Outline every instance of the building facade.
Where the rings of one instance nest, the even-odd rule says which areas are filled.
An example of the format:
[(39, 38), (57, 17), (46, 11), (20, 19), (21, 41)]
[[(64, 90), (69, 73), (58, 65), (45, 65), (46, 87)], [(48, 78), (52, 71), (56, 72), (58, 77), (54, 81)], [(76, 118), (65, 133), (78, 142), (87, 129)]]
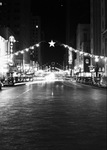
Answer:
[[(76, 37), (76, 48), (78, 51), (76, 55), (75, 63), (74, 72), (79, 75), (81, 76), (85, 76), (87, 72), (88, 73), (89, 72), (90, 58), (90, 57), (86, 55), (85, 57), (84, 52), (86, 53), (90, 53), (90, 25), (88, 24), (78, 24), (77, 28)], [(87, 63), (84, 62), (87, 61)]]
[[(71, 44), (71, 26), (70, 19), (71, 21), (70, 14), (70, 8), (71, 2), (72, 1), (68, 0), (66, 2), (66, 11), (67, 9), (66, 14), (66, 44), (70, 46)], [(68, 49), (66, 49), (65, 57), (63, 58), (65, 58), (64, 61), (64, 62), (66, 69), (71, 69), (72, 67), (71, 68), (72, 65), (72, 60), (73, 62), (72, 58), (73, 59), (72, 51), (68, 51)]]
[[(31, 32), (31, 41), (30, 41), (32, 45), (36, 44), (40, 43), (39, 44), (43, 41), (41, 41), (41, 18), (38, 16), (32, 16)], [(34, 49), (30, 50), (30, 61), (34, 61), (34, 62), (39, 64), (41, 67), (42, 62), (41, 55), (41, 48), (39, 45), (38, 47), (34, 47)]]
[[(101, 0), (101, 54), (106, 57), (107, 57), (107, 1), (105, 0)], [(105, 76), (107, 76), (107, 60), (105, 60), (105, 68), (104, 66), (105, 70)]]
[[(3, 0), (2, 5), (2, 10), (1, 15), (2, 13), (1, 19), (2, 17), (1, 21), (2, 19), (1, 26), (3, 27), (7, 27), (11, 29), (14, 33), (15, 35), (15, 39), (18, 41), (16, 49), (17, 51), (23, 49), (24, 49), (30, 46), (30, 21), (31, 23), (30, 19), (31, 15), (30, 10), (30, 5), (31, 1), (29, 0), (26, 1), (26, 2), (23, 0)], [(17, 59), (18, 60), (17, 64), (19, 61), (19, 60), (24, 62), (22, 63), (25, 64), (30, 62), (30, 58), (28, 53), (23, 53), (25, 54), (21, 54)]]
[[(2, 41), (1, 39), (0, 46), (2, 46), (1, 51), (1, 52), (3, 55), (2, 59), (1, 57), (1, 62), (5, 62), (5, 68), (8, 68), (3, 70), (5, 70), (5, 76), (6, 74), (6, 73), (13, 72), (16, 66), (16, 63), (17, 61), (14, 54), (16, 50), (16, 43), (15, 36), (13, 32), (10, 28), (6, 27), (1, 27), (0, 30), (0, 34)], [(4, 63), (3, 64), (4, 66)]]
[[(98, 75), (107, 76), (107, 59), (106, 61), (107, 53), (107, 4), (106, 0), (91, 0), (90, 2), (91, 6), (90, 15), (91, 13), (90, 18), (91, 16), (90, 21), (91, 19), (90, 28), (91, 33), (90, 35), (91, 43), (90, 47), (91, 45), (91, 53), (92, 55), (96, 55), (96, 57), (92, 57), (91, 61), (91, 65), (94, 66), (95, 70), (95, 76), (100, 76)], [(97, 56), (97, 60), (96, 58)]]
[(4, 77), (2, 76), (6, 76), (6, 74), (9, 70), (8, 63), (8, 54), (7, 56), (8, 52), (8, 41), (6, 40), (1, 36), (0, 37), (0, 79)]

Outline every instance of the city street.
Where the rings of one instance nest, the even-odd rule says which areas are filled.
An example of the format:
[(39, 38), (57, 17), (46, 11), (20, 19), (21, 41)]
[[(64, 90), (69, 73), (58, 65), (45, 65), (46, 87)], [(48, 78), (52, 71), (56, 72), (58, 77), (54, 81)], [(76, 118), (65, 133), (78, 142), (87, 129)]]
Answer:
[(107, 0), (55, 0), (51, 2), (50, 0), (40, 0), (35, 2), (35, 0), (1, 0), (0, 3), (0, 150), (106, 150), (107, 122), (106, 123), (107, 113)]
[(91, 86), (87, 85), (83, 85), (79, 83), (66, 81), (54, 81), (52, 82), (43, 82), (33, 83), (25, 85), (13, 87), (3, 87), (0, 93), (0, 149), (3, 150), (92, 150), (106, 150), (106, 100), (107, 96), (106, 89)]

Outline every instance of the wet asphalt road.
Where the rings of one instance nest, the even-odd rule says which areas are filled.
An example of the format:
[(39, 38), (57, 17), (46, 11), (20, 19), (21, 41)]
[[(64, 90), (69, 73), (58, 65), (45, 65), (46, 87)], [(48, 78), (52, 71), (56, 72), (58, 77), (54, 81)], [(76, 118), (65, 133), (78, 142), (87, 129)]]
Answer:
[(44, 83), (30, 84), (21, 86), (13, 87), (4, 87), (0, 93), (0, 150), (106, 150), (106, 100), (107, 96), (106, 89), (98, 88), (85, 85), (82, 85), (78, 83), (60, 82), (51, 82), (49, 83)]

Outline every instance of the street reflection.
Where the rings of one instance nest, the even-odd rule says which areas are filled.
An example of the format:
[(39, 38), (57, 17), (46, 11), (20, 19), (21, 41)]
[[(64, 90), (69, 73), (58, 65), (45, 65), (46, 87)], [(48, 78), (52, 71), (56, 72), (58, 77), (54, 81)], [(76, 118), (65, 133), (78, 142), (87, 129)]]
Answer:
[[(51, 82), (31, 83), (24, 86), (19, 86), (12, 88), (7, 88), (6, 90), (2, 90), (0, 94), (0, 134), (4, 135), (0, 137), (4, 149), (7, 149), (7, 147), (11, 147), (13, 149), (19, 149), (23, 148), (27, 150), (28, 146), (35, 150), (36, 149), (41, 146), (49, 149), (48, 144), (53, 145), (58, 145), (61, 143), (62, 146), (68, 144), (66, 145), (70, 146), (77, 141), (78, 147), (84, 147), (88, 150), (87, 148), (88, 146), (90, 150), (92, 145), (97, 148), (105, 146), (106, 140), (105, 135), (106, 137), (106, 91), (76, 84), (67, 82), (60, 81)], [(33, 148), (32, 147), (32, 142), (33, 144)]]

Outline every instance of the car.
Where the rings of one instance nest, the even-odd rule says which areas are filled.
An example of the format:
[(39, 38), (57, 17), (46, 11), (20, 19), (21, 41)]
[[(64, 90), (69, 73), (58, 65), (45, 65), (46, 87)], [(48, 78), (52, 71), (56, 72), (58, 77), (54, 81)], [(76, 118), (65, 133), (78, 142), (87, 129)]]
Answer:
[(9, 78), (6, 78), (4, 82), (4, 86), (8, 86), (9, 85), (13, 86), (14, 84), (14, 79), (11, 77), (7, 77)]

